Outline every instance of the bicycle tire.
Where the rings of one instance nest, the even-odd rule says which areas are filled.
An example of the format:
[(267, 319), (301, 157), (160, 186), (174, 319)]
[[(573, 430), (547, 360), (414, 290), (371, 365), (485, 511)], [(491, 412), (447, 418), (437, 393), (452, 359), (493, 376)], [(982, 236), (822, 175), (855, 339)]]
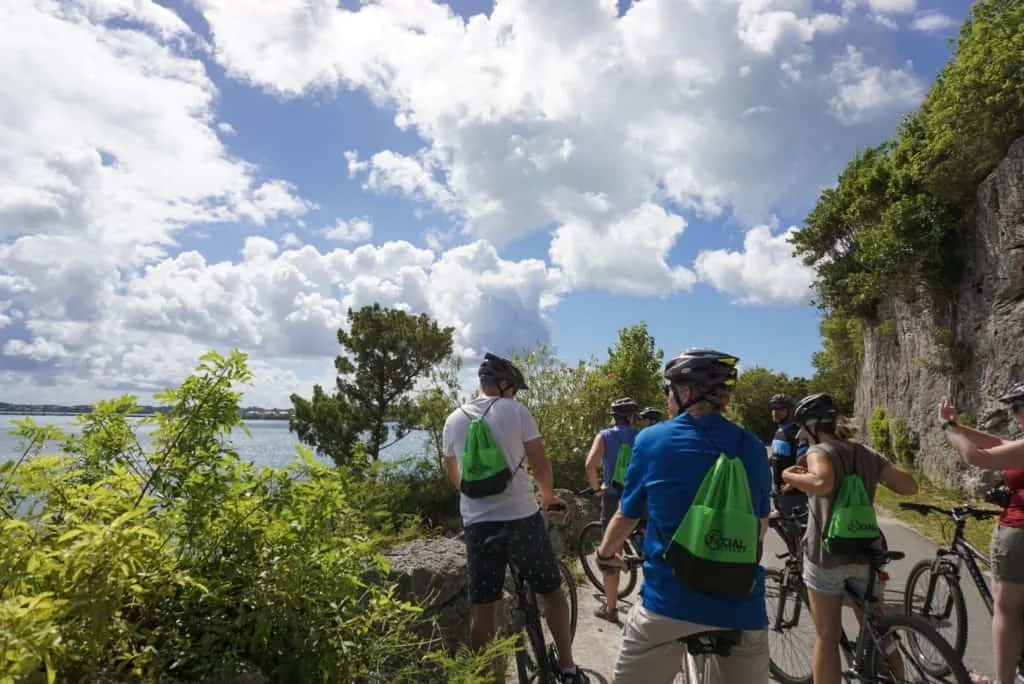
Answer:
[[(585, 574), (592, 585), (603, 594), (604, 590), (603, 575), (595, 562), (591, 563), (588, 558), (600, 542), (604, 535), (603, 527), (600, 521), (592, 521), (583, 527), (577, 541), (577, 554)], [(632, 567), (621, 570), (620, 577), (620, 586), (616, 596), (620, 599), (624, 599), (635, 589), (638, 579), (638, 568)], [(633, 547), (632, 541), (627, 539), (623, 549), (625, 554), (636, 556), (638, 551)]]
[(575, 579), (570, 569), (566, 563), (559, 561), (559, 566), (563, 581), (566, 588), (567, 599), (569, 604), (571, 618), (570, 629), (570, 641), (574, 641), (578, 622), (578, 593)]
[[(967, 636), (967, 609), (962, 589), (955, 577), (950, 571), (940, 571), (935, 582), (945, 582), (949, 590), (953, 610), (956, 614), (953, 626), (955, 631), (953, 640), (946, 639), (944, 635), (940, 634), (952, 647), (957, 656), (962, 659), (966, 650)], [(922, 560), (914, 565), (907, 578), (904, 594), (904, 612), (909, 615), (916, 615), (931, 623), (928, 606), (921, 606), (924, 612), (916, 611), (914, 606), (915, 588), (920, 582), (922, 597), (927, 593), (928, 579), (935, 563), (931, 560)]]
[[(795, 674), (785, 671), (776, 661), (772, 654), (778, 654), (778, 649), (773, 649), (769, 644), (769, 667), (772, 677), (782, 684), (811, 684), (813, 675), (809, 668), (806, 675)], [(765, 569), (765, 589), (766, 609), (769, 602), (769, 590), (774, 582), (779, 586), (781, 596), (784, 580), (784, 573), (776, 568)], [(795, 592), (798, 601), (798, 605), (810, 620), (810, 609), (806, 591), (799, 582), (794, 587), (791, 581), (785, 588), (788, 592)], [(773, 631), (773, 621), (775, 617), (769, 609), (769, 640)], [(814, 633), (812, 624), (811, 641), (811, 650), (813, 650), (813, 643)], [(791, 627), (796, 627), (800, 620), (800, 616), (796, 615), (796, 621)]]
[[(945, 672), (951, 674), (953, 684), (970, 684), (970, 676), (962, 660), (954, 651), (952, 646), (923, 618), (917, 615), (895, 614), (878, 618), (873, 624), (880, 638), (884, 638), (887, 633), (898, 627), (909, 628), (918, 633), (917, 644), (922, 640), (930, 643), (939, 653), (946, 662)], [(858, 658), (857, 669), (861, 675), (873, 677), (878, 670), (877, 660), (880, 650), (870, 643), (865, 643)], [(933, 676), (941, 677), (946, 675), (933, 673)]]
[(520, 684), (554, 684), (555, 676), (549, 657), (538, 615), (534, 620), (528, 620), (524, 626), (521, 635), (525, 635), (525, 645), (521, 636), (516, 655), (517, 668)]

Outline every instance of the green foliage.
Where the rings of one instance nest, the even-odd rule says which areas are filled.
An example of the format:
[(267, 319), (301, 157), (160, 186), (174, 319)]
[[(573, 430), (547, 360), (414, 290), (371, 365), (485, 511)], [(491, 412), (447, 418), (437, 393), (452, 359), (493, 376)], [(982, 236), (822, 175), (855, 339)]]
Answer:
[(415, 316), (398, 309), (386, 309), (374, 304), (348, 313), (349, 330), (339, 329), (337, 338), (344, 352), (335, 359), (335, 367), (338, 375), (334, 395), (329, 395), (318, 385), (314, 386), (313, 396), (308, 400), (293, 394), (294, 415), (289, 424), (302, 442), (329, 456), (337, 463), (350, 463), (353, 443), (364, 441), (366, 456), (375, 463), (393, 431), (396, 441), (417, 425), (419, 406), (413, 395), (414, 384), (452, 354), (453, 327), (441, 328), (425, 314)]
[(868, 427), (868, 434), (870, 446), (880, 453), (888, 457), (892, 458), (889, 423), (885, 409), (882, 407), (874, 407)]
[(808, 380), (800, 377), (791, 378), (784, 373), (777, 373), (761, 367), (754, 367), (741, 371), (727, 408), (729, 418), (749, 429), (766, 442), (770, 440), (777, 429), (772, 419), (769, 403), (772, 396), (778, 393), (788, 393), (796, 402), (808, 394)]
[(796, 251), (818, 270), (817, 294), (819, 303), (824, 309), (870, 319), (879, 302), (894, 295), (912, 300), (920, 287), (934, 295), (948, 295), (960, 280), (962, 257), (957, 232), (961, 219), (972, 212), (978, 183), (995, 167), (1012, 141), (1024, 133), (1024, 5), (1014, 0), (982, 0), (974, 4), (951, 56), (917, 112), (904, 118), (896, 138), (857, 154), (840, 176), (836, 187), (824, 191), (794, 239)]
[(556, 486), (577, 489), (587, 486), (584, 465), (589, 448), (597, 432), (611, 424), (609, 409), (611, 403), (616, 397), (631, 396), (643, 407), (647, 405), (664, 406), (664, 396), (660, 390), (660, 370), (663, 353), (649, 334), (645, 322), (620, 329), (618, 343), (609, 350), (608, 358), (603, 362), (581, 362), (575, 366), (567, 366), (542, 347), (515, 358), (531, 388), (518, 397), (532, 412), (543, 436), (547, 454), (552, 463)]
[(868, 428), (870, 445), (876, 450), (899, 464), (910, 468), (914, 467), (920, 447), (918, 437), (910, 432), (906, 420), (902, 418), (889, 418), (884, 408), (878, 406), (873, 410)]
[[(408, 517), (380, 510), (381, 489), (368, 485), (364, 474), (322, 465), (305, 450), (287, 470), (260, 469), (239, 460), (227, 441), (231, 430), (240, 428), (240, 394), (232, 388), (250, 378), (243, 355), (235, 351), (227, 358), (207, 353), (193, 376), (157, 397), (169, 410), (141, 421), (156, 424), (153, 451), (144, 451), (136, 440), (131, 397), (102, 403), (82, 419), (77, 437), (25, 420), (16, 429), (27, 445), (21, 459), (0, 464), (0, 483), (5, 513), (0, 522), (0, 681), (194, 681), (208, 677), (220, 682), (245, 669), (258, 668), (273, 681), (369, 682), (437, 680), (440, 666), (429, 657), (431, 645), (415, 637), (410, 625), (421, 617), (421, 608), (396, 599), (392, 586), (365, 581), (386, 569), (379, 552), (409, 526)], [(59, 454), (42, 456), (42, 448), (60, 444)]]
[(664, 407), (665, 399), (661, 389), (661, 376), (664, 354), (648, 331), (646, 323), (643, 322), (620, 329), (617, 344), (608, 350), (608, 358), (600, 369), (611, 379), (611, 388), (615, 395), (612, 399), (627, 395), (637, 401), (641, 408), (648, 406)]
[(443, 439), (443, 428), (450, 413), (469, 398), (459, 396), (459, 373), (463, 367), (460, 357), (452, 356), (436, 366), (429, 374), (429, 387), (417, 397), (416, 427), (424, 431), (428, 437), (432, 455), (440, 464), (444, 454)]
[(844, 415), (852, 415), (854, 408), (856, 389), (859, 367), (863, 357), (863, 324), (857, 319), (832, 310), (824, 316), (820, 324), (820, 331), (822, 338), (822, 349), (812, 355), (812, 362), (815, 372), (810, 382), (809, 392), (827, 392), (833, 397)]

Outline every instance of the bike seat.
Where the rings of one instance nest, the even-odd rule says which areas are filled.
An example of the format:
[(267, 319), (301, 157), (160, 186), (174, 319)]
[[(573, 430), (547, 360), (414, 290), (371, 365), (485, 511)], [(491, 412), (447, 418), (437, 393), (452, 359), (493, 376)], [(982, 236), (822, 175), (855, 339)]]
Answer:
[(890, 562), (901, 560), (905, 557), (906, 553), (899, 551), (894, 551), (878, 549), (873, 549), (868, 554), (868, 559), (872, 565), (884, 565)]
[(688, 652), (692, 655), (717, 655), (725, 657), (730, 655), (732, 647), (740, 643), (742, 636), (742, 630), (713, 630), (694, 634), (678, 640), (686, 645)]

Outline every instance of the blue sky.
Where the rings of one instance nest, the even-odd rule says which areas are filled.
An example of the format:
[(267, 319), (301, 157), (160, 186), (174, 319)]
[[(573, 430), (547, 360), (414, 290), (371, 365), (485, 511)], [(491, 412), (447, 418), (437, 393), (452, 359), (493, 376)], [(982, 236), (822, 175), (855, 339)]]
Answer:
[(857, 149), (881, 141), (919, 101), (942, 64), (966, 9), (960, 3), (917, 0), (726, 0), (704, 8), (691, 0), (481, 3), (408, 0), (363, 4), (292, 0), (252, 6), (224, 0), (167, 3), (16, 0), (12, 20), (0, 29), (0, 67), (16, 76), (0, 86), (0, 100), (14, 105), (0, 125), (0, 401), (84, 401), (126, 390), (143, 394), (181, 379), (203, 349), (239, 347), (250, 353), (257, 378), (249, 398), (256, 404), (286, 406), (288, 394), (329, 380), (336, 331), (347, 308), (376, 301), (428, 313), (456, 329), (456, 348), (472, 364), (479, 355), (547, 341), (567, 360), (603, 354), (621, 327), (644, 320), (666, 352), (705, 344), (739, 354), (744, 362), (807, 376), (818, 343), (818, 312), (809, 304), (810, 271), (792, 257), (785, 238)]

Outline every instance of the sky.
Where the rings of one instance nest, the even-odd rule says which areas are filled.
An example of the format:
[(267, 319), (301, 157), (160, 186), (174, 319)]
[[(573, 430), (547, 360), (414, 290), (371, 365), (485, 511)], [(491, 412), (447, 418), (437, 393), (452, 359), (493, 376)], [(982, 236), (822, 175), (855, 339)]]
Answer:
[(78, 403), (130, 392), (142, 397), (181, 381), (207, 349), (246, 351), (255, 377), (245, 403), (286, 408), (289, 394), (332, 382), (332, 362), (347, 310), (376, 302), (428, 315), (455, 329), (455, 352), (466, 360), (469, 378), (485, 350), (505, 354), (544, 343), (569, 362), (606, 353), (622, 327), (643, 321), (666, 353), (708, 345), (740, 356), (743, 363), (809, 376), (820, 314), (811, 303), (812, 270), (794, 257), (788, 237), (858, 149), (882, 142), (919, 103), (943, 63), (969, 4), (961, 0), (456, 0), (446, 4), (424, 0), (5, 0), (0, 11), (0, 324), (0, 401)]

